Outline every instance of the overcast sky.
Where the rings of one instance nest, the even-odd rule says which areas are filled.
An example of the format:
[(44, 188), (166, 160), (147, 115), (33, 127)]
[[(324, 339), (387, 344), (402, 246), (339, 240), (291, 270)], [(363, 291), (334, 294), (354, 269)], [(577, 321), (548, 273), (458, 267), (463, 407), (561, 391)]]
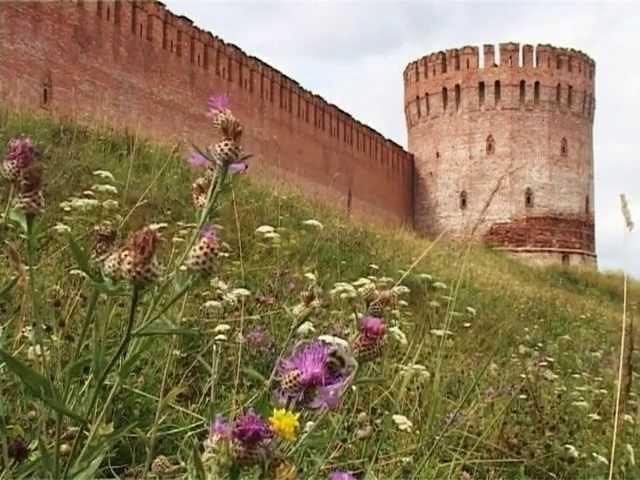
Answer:
[(625, 244), (618, 194), (626, 191), (636, 219), (640, 223), (640, 2), (498, 2), (490, 3), (478, 2), (372, 1), (255, 1), (163, 0), (173, 12), (188, 16), (194, 23), (266, 62), (406, 148), (402, 72), (407, 63), (427, 53), (456, 47), (513, 41), (521, 43), (545, 43), (582, 50), (596, 60), (596, 110), (594, 138), (596, 204), (596, 240), (600, 269), (622, 269), (626, 263), (635, 277), (640, 277), (640, 232), (635, 232)]

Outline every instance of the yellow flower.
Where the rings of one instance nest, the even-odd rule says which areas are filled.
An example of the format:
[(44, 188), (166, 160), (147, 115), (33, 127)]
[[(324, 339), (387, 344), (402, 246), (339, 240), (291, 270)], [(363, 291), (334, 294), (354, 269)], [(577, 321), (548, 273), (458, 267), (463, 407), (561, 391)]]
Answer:
[(296, 431), (299, 425), (298, 419), (300, 414), (298, 413), (294, 413), (285, 409), (274, 409), (272, 415), (269, 419), (270, 424), (275, 433), (287, 440), (292, 441), (296, 440), (297, 433)]

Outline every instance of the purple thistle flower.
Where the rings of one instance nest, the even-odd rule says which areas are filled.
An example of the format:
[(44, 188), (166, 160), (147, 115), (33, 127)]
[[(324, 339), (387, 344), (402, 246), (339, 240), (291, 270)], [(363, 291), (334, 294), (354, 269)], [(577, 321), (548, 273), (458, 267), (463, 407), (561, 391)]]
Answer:
[(215, 420), (210, 424), (209, 434), (210, 438), (217, 440), (223, 439), (227, 440), (231, 438), (232, 428), (231, 424), (220, 415), (216, 415)]
[(332, 410), (338, 408), (341, 404), (343, 395), (351, 380), (351, 378), (337, 380), (333, 383), (317, 388), (315, 396), (308, 406), (313, 409), (319, 409), (323, 408)]
[(201, 230), (200, 233), (201, 238), (205, 239), (206, 240), (211, 243), (216, 243), (218, 242), (218, 238), (216, 230), (214, 226), (212, 225), (204, 225)]
[(330, 346), (320, 341), (315, 341), (297, 346), (291, 355), (280, 363), (278, 370), (280, 387), (275, 391), (277, 401), (282, 405), (294, 406), (297, 402), (303, 401), (310, 408), (315, 409), (322, 408), (333, 409), (339, 407), (344, 392), (350, 384), (353, 377), (352, 372), (348, 372), (344, 369), (335, 370), (334, 356), (336, 352), (332, 351)]
[(343, 471), (335, 471), (330, 474), (329, 479), (330, 480), (356, 480), (354, 476), (347, 472)]
[(269, 439), (273, 436), (273, 432), (270, 427), (261, 416), (257, 414), (251, 409), (244, 414), (236, 419), (233, 426), (232, 433), (233, 438), (239, 442), (243, 447), (252, 447)]
[(280, 369), (282, 374), (284, 375), (295, 370), (301, 373), (298, 383), (302, 387), (323, 386), (329, 376), (328, 365), (329, 354), (327, 346), (317, 341), (312, 343), (305, 345), (300, 348), (295, 350), (288, 358), (283, 360)]
[(270, 346), (271, 342), (268, 335), (262, 327), (258, 326), (249, 331), (245, 336), (247, 343), (252, 347), (256, 349), (263, 350), (267, 350)]
[(214, 95), (208, 98), (208, 105), (209, 113), (212, 114), (218, 113), (227, 109), (228, 109), (230, 103), (228, 95), (224, 94), (220, 95)]
[(203, 155), (196, 151), (192, 151), (187, 159), (187, 161), (192, 167), (197, 168), (206, 168), (210, 166), (210, 161)]
[(361, 334), (370, 339), (377, 339), (383, 337), (385, 334), (385, 327), (384, 320), (380, 318), (372, 316), (365, 316), (360, 319), (358, 328)]
[(229, 164), (228, 170), (230, 174), (243, 173), (248, 169), (248, 164), (246, 161), (242, 160), (238, 160)]
[(37, 155), (37, 152), (33, 145), (31, 138), (27, 137), (19, 137), (11, 139), (8, 143), (8, 147), (6, 155), (5, 162), (12, 162), (21, 170), (28, 168), (31, 164)]

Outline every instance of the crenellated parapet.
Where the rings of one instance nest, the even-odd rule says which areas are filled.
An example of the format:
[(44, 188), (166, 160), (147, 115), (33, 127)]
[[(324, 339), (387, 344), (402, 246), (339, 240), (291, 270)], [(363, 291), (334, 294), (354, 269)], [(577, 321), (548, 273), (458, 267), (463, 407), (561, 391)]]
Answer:
[(521, 45), (517, 43), (502, 43), (497, 45), (470, 46), (431, 53), (409, 64), (404, 70), (405, 110), (409, 147), (415, 158), (415, 224), (419, 230), (432, 235), (443, 234), (457, 238), (477, 237), (491, 245), (519, 255), (525, 254), (532, 258), (581, 264), (595, 264), (593, 205), (593, 150), (592, 131), (595, 106), (595, 62), (582, 52), (548, 45)]
[(250, 102), (259, 102), (265, 113), (292, 124), (314, 136), (322, 137), (359, 157), (367, 158), (393, 175), (411, 176), (413, 171), (413, 157), (399, 145), (383, 136), (373, 129), (356, 120), (349, 114), (310, 91), (288, 76), (257, 58), (249, 55), (237, 46), (199, 28), (187, 17), (175, 15), (159, 1), (149, 1), (122, 0), (78, 3), (78, 8), (93, 9), (99, 19), (125, 31), (129, 29), (131, 34), (151, 48), (164, 51), (169, 58), (182, 64), (199, 75), (215, 76), (228, 82), (226, 92), (235, 97), (240, 95)]
[(592, 59), (580, 51), (544, 45), (522, 45), (515, 43), (501, 43), (496, 50), (495, 45), (484, 45), (481, 52), (478, 47), (470, 46), (432, 53), (410, 63), (404, 70), (405, 96), (405, 112), (407, 121), (413, 124), (449, 114), (453, 115), (471, 111), (491, 109), (559, 110), (589, 119), (593, 118), (595, 108), (594, 85), (595, 64)]

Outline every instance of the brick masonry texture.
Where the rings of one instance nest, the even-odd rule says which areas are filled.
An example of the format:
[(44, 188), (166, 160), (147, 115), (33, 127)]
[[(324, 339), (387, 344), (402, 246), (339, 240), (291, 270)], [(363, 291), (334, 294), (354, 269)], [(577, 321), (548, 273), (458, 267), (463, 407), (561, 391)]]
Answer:
[(0, 1), (0, 100), (11, 105), (35, 109), (42, 109), (91, 123), (97, 122), (124, 128), (164, 142), (210, 142), (212, 129), (205, 115), (207, 98), (212, 94), (229, 93), (234, 114), (245, 124), (245, 150), (254, 153), (249, 172), (291, 183), (307, 194), (319, 197), (356, 214), (383, 223), (413, 226), (413, 157), (401, 147), (299, 85), (295, 81), (238, 48), (198, 28), (187, 18), (174, 15), (158, 2), (65, 1), (48, 2)]
[(406, 121), (409, 134), (409, 149), (415, 156), (415, 225), (418, 230), (434, 235), (443, 232), (454, 237), (479, 236), (492, 245), (531, 260), (541, 259), (541, 263), (561, 262), (582, 265), (595, 265), (592, 125), (595, 106), (594, 95), (595, 63), (581, 52), (544, 45), (532, 46), (507, 43), (499, 45), (500, 61), (496, 60), (494, 45), (484, 45), (484, 66), (480, 61), (479, 48), (470, 46), (431, 54), (409, 64), (404, 71)]
[(500, 44), (500, 64), (495, 64), (494, 46), (484, 46), (484, 68), (477, 47), (448, 50), (424, 57), (405, 68), (405, 109), (409, 140), (409, 152), (255, 57), (194, 25), (190, 19), (173, 14), (157, 1), (103, 1), (59, 0), (48, 2), (0, 1), (0, 103), (125, 129), (167, 143), (211, 142), (211, 128), (205, 114), (206, 99), (212, 94), (228, 93), (234, 111), (245, 125), (246, 147), (254, 155), (249, 173), (295, 185), (300, 191), (372, 221), (410, 227), (430, 236), (443, 232), (454, 238), (477, 237), (496, 247), (537, 263), (565, 263), (595, 265), (592, 131), (594, 108), (594, 61), (580, 52), (541, 45), (536, 47)]

